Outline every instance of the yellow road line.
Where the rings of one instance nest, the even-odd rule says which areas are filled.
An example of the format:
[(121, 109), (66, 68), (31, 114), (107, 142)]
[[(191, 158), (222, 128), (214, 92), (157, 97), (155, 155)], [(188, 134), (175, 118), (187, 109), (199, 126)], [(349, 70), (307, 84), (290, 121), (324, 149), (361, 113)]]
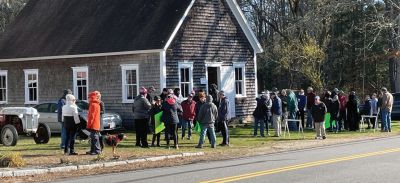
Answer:
[(274, 169), (267, 170), (256, 172), (245, 174), (234, 176), (218, 179), (208, 181), (200, 182), (201, 183), (223, 183), (236, 181), (266, 175), (278, 173), (287, 171), (300, 169), (317, 166), (327, 164), (335, 163), (339, 162), (346, 161), (363, 158), (373, 156), (381, 155), (389, 153), (398, 152), (400, 151), (400, 148), (393, 148), (395, 149), (391, 149), (380, 151), (362, 154), (354, 155), (338, 158), (331, 159), (312, 162), (301, 164), (288, 166)]

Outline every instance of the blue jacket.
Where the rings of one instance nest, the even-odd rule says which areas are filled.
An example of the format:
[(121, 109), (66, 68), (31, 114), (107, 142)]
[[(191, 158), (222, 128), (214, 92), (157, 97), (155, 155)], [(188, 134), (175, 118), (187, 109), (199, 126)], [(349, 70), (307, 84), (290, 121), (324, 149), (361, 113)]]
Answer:
[(63, 122), (62, 113), (62, 107), (66, 104), (66, 100), (64, 95), (63, 97), (60, 98), (57, 104), (57, 108), (58, 122)]
[(272, 114), (277, 115), (282, 115), (282, 103), (281, 99), (277, 96), (273, 99), (273, 102), (271, 110)]
[(229, 101), (227, 97), (224, 97), (224, 98), (220, 100), (218, 111), (218, 121), (226, 121), (228, 117), (229, 109)]
[(298, 97), (298, 108), (300, 109), (304, 109), (306, 107), (307, 101), (307, 97), (304, 95), (298, 95), (297, 99)]

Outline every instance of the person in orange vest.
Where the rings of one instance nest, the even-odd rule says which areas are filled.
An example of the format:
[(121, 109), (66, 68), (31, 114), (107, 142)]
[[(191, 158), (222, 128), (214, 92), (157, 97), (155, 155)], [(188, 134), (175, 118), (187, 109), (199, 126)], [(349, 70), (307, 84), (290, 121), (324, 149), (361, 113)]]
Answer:
[(100, 138), (100, 111), (101, 96), (100, 92), (96, 91), (89, 93), (89, 108), (87, 122), (87, 128), (90, 132), (91, 146), (90, 151), (86, 152), (86, 154), (92, 155), (96, 155), (101, 153)]

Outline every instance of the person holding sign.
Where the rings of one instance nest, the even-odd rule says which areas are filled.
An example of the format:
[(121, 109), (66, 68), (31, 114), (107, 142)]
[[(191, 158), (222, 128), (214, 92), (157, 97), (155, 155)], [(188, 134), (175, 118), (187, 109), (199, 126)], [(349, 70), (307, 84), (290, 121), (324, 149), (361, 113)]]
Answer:
[(155, 140), (157, 144), (156, 146), (159, 147), (160, 147), (160, 137), (162, 129), (161, 131), (156, 130), (162, 125), (163, 126), (165, 125), (161, 124), (160, 120), (159, 119), (156, 123), (156, 117), (161, 111), (162, 113), (161, 97), (159, 96), (155, 96), (154, 99), (154, 103), (150, 111), (151, 117), (151, 123), (152, 127), (151, 127), (153, 134), (151, 146), (155, 148)]

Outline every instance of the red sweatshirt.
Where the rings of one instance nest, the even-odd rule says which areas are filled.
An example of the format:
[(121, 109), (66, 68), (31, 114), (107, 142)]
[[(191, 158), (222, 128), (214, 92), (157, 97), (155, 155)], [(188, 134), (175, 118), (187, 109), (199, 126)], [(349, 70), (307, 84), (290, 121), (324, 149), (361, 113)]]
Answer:
[(189, 100), (186, 100), (181, 103), (181, 104), (183, 111), (183, 116), (182, 116), (184, 120), (194, 120), (196, 115), (195, 110), (196, 102), (192, 100), (190, 103)]

